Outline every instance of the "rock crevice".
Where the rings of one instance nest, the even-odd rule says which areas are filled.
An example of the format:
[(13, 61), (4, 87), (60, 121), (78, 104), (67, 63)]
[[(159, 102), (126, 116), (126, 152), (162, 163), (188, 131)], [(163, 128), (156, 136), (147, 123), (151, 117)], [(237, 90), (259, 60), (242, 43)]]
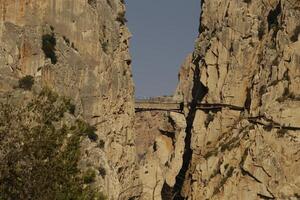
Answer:
[[(202, 1), (200, 33), (195, 45), (194, 56), (198, 57), (199, 71), (194, 70), (193, 60), (189, 56), (180, 72), (180, 80), (176, 94), (185, 98), (191, 94), (195, 84), (193, 77), (199, 76), (199, 80), (207, 89), (207, 93), (198, 103), (228, 105), (215, 110), (196, 110), (192, 122), (190, 146), (192, 154), (180, 193), (182, 198), (191, 199), (298, 199), (300, 181), (294, 176), (298, 174), (299, 158), (299, 151), (300, 147), (299, 138), (299, 108), (298, 94), (299, 82), (299, 45), (297, 28), (299, 24), (296, 18), (300, 16), (297, 6), (288, 1), (280, 0), (268, 1), (241, 1), (233, 0), (227, 1), (214, 0), (210, 1)], [(232, 109), (233, 104), (242, 109)]]

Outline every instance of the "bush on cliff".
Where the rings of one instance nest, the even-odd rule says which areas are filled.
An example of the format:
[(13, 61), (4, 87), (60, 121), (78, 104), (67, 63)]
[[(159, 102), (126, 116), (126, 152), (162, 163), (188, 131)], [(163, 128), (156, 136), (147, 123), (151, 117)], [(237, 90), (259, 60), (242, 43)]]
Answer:
[(68, 99), (60, 97), (56, 94), (46, 89), (38, 95), (34, 97), (29, 102), (17, 105), (8, 99), (4, 103), (0, 103), (0, 200), (28, 199), (45, 200), (92, 200), (96, 199), (101, 200), (105, 199), (104, 195), (100, 192), (94, 190), (90, 185), (85, 183), (84, 178), (81, 174), (77, 166), (80, 156), (80, 143), (83, 137), (87, 137), (82, 132), (82, 124), (72, 118), (71, 114), (66, 117), (65, 113), (72, 112), (73, 107)]
[(18, 81), (18, 87), (25, 90), (31, 90), (32, 87), (34, 83), (34, 79), (33, 76), (28, 75), (22, 78)]

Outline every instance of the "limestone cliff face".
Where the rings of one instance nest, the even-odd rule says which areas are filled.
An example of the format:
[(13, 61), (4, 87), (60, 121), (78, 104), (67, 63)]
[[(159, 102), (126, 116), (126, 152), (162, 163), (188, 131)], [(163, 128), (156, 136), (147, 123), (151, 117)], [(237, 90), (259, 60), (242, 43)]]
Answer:
[[(300, 86), (300, 21), (299, 1), (275, 0), (202, 0), (202, 7), (200, 32), (193, 55), (188, 58), (180, 73), (180, 82), (176, 94), (182, 96), (189, 105), (189, 113), (192, 125), (186, 135), (192, 139), (186, 146), (186, 155), (183, 161), (188, 163), (183, 170), (185, 180), (180, 190), (182, 198), (193, 199), (300, 199), (300, 193)], [(219, 106), (206, 110), (196, 109), (196, 103), (207, 103)]]
[(135, 121), (136, 141), (137, 151), (139, 159), (139, 175), (142, 187), (142, 191), (140, 199), (146, 200), (151, 199), (159, 200), (160, 199), (172, 199), (173, 193), (172, 187), (175, 187), (176, 182), (176, 178), (182, 166), (186, 134), (185, 132), (186, 124), (185, 118), (183, 114), (174, 112), (150, 111), (139, 113), (137, 113)]
[[(180, 80), (174, 99), (184, 101), (184, 113), (166, 112), (147, 112), (134, 114), (133, 87), (128, 49), (128, 42), (130, 34), (125, 25), (123, 0), (0, 0), (0, 93), (13, 91), (18, 84), (19, 79), (27, 75), (33, 76), (35, 83), (31, 92), (37, 92), (43, 87), (48, 87), (62, 95), (71, 97), (76, 105), (75, 115), (82, 117), (97, 128), (97, 137), (92, 140), (86, 139), (81, 144), (82, 155), (79, 164), (81, 170), (92, 168), (99, 171), (95, 178), (94, 186), (108, 195), (110, 199), (238, 199), (288, 199), (292, 200), (300, 198), (300, 111), (300, 8), (298, 0), (202, 0), (200, 33), (195, 46), (195, 51), (187, 57), (180, 72)], [(208, 109), (197, 109), (198, 103), (209, 104)]]
[(30, 75), (34, 77), (36, 88), (47, 86), (62, 95), (72, 97), (76, 106), (76, 114), (81, 116), (92, 124), (96, 126), (98, 138), (96, 142), (84, 141), (82, 145), (83, 153), (80, 165), (83, 169), (87, 167), (92, 167), (97, 170), (101, 167), (102, 172), (97, 175), (95, 185), (113, 199), (128, 199), (135, 194), (135, 151), (133, 129), (133, 118), (134, 114), (133, 99), (134, 88), (131, 76), (130, 57), (128, 51), (128, 42), (130, 34), (125, 25), (125, 9), (123, 0), (29, 0), (2, 0), (0, 6), (0, 92), (12, 91), (18, 84), (18, 80), (26, 75)]

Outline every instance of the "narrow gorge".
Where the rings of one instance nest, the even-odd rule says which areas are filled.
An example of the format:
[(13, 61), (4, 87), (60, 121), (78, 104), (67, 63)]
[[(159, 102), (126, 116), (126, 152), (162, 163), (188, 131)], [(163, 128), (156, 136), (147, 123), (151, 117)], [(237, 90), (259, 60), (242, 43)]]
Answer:
[(125, 10), (126, 3), (121, 0), (0, 0), (0, 196), (0, 200), (27, 199), (62, 199), (163, 200), (200, 200), (205, 199), (244, 200), (269, 199), (300, 200), (300, 0), (199, 0), (200, 23), (198, 36), (192, 53), (187, 56), (180, 69), (177, 89), (171, 97), (157, 97), (146, 100), (135, 100), (134, 84), (129, 50), (131, 34), (126, 25)]

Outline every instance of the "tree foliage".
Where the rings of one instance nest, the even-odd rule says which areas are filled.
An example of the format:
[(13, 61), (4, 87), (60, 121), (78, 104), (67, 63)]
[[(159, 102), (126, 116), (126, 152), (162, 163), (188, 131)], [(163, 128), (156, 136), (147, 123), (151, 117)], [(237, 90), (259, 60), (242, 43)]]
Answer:
[[(28, 199), (45, 200), (78, 200), (106, 199), (101, 192), (96, 191), (86, 184), (77, 166), (78, 161), (80, 158), (80, 143), (83, 137), (86, 137), (82, 129), (82, 122), (78, 123), (78, 120), (70, 120), (66, 123), (65, 113), (72, 112), (73, 106), (68, 99), (60, 97), (49, 90), (45, 89), (39, 95), (35, 97), (29, 102), (22, 105), (13, 105), (9, 100), (5, 103), (0, 103), (0, 200)], [(89, 184), (94, 180), (92, 178)]]

